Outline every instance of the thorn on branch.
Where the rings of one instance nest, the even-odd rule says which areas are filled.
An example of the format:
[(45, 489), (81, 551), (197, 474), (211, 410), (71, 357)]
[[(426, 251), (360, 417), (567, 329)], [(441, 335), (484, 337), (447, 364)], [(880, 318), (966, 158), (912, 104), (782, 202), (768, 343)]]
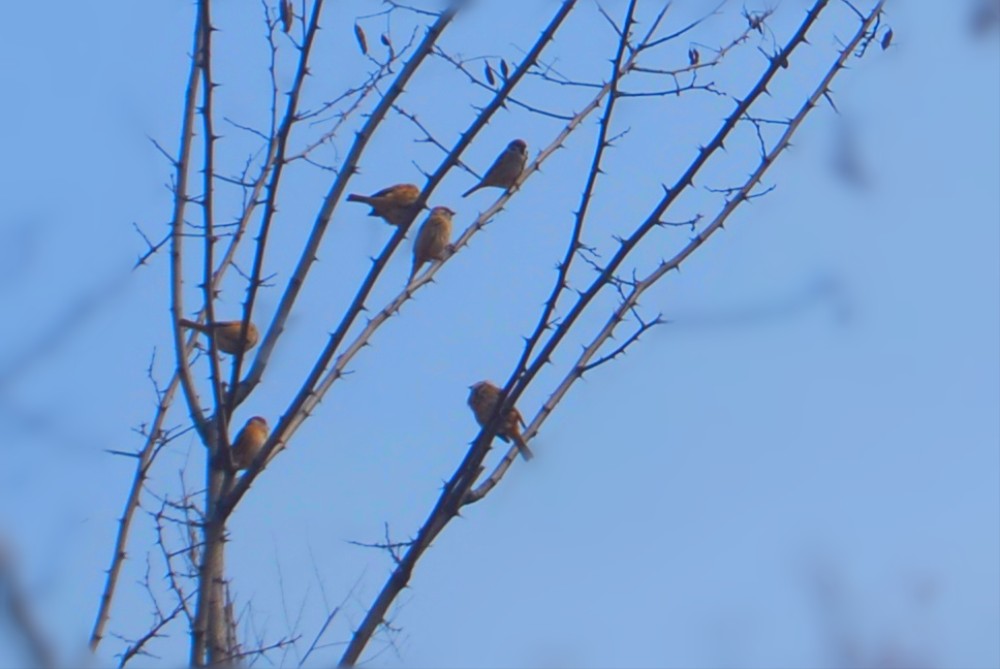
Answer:
[(140, 453), (124, 451), (112, 449), (104, 449), (105, 452), (110, 454), (115, 455), (132, 458), (140, 458)]
[(835, 103), (832, 98), (831, 91), (827, 90), (828, 91), (824, 91), (823, 96), (827, 101), (830, 105), (833, 110), (839, 115), (841, 113), (839, 109)]

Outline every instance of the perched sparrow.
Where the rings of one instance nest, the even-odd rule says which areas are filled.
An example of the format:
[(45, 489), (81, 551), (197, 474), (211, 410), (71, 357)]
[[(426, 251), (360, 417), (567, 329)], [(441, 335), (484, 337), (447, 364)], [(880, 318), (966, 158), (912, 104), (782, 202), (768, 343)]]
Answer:
[(266, 420), (258, 415), (250, 418), (238, 434), (233, 444), (232, 451), (233, 462), (237, 470), (245, 469), (249, 467), (268, 439), (270, 431)]
[[(468, 403), (472, 410), (479, 425), (484, 426), (490, 421), (496, 408), (501, 389), (489, 381), (481, 381), (469, 387), (471, 391), (468, 399)], [(524, 425), (523, 419), (517, 408), (511, 408), (505, 418), (501, 420), (496, 434), (505, 442), (513, 440), (521, 455), (526, 461), (532, 458), (533, 454), (527, 445), (520, 432), (519, 425)]]
[(197, 323), (186, 319), (180, 319), (179, 325), (202, 332), (214, 338), (218, 349), (225, 353), (234, 355), (241, 351), (246, 352), (257, 344), (259, 337), (259, 331), (253, 323), (248, 323), (245, 341), (241, 347), (239, 338), (243, 321), (221, 321), (204, 324)]
[(435, 260), (443, 260), (450, 246), (450, 241), (452, 230), (452, 218), (455, 212), (445, 206), (436, 206), (431, 211), (429, 216), (421, 225), (414, 244), (413, 253), (413, 264), (409, 280), (411, 282), (423, 264)]
[(360, 202), (370, 205), (372, 209), (369, 215), (383, 218), (387, 223), (397, 226), (403, 225), (409, 222), (415, 213), (413, 207), (420, 194), (419, 188), (413, 184), (397, 184), (381, 190), (370, 196), (355, 194), (349, 194), (346, 199), (351, 202)]
[(519, 138), (509, 143), (505, 150), (500, 154), (479, 183), (461, 196), (466, 197), (478, 189), (486, 187), (497, 187), (507, 189), (511, 187), (524, 168), (527, 158), (527, 143)]

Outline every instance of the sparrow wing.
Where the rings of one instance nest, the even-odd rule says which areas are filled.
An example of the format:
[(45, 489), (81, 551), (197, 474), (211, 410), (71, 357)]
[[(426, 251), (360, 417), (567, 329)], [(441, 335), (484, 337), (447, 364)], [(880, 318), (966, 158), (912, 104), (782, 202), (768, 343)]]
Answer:
[(375, 198), (379, 198), (387, 196), (392, 194), (401, 187), (398, 185), (394, 185), (382, 189), (375, 193), (369, 197)]

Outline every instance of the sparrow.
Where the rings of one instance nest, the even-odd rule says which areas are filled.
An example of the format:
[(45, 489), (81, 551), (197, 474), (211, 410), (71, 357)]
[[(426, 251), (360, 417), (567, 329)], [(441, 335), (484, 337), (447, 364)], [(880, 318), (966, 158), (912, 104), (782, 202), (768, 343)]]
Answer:
[(350, 202), (361, 202), (369, 205), (373, 208), (368, 215), (382, 217), (387, 223), (397, 226), (404, 225), (410, 222), (415, 214), (414, 206), (420, 194), (420, 190), (415, 184), (397, 184), (381, 190), (370, 196), (355, 194), (349, 194), (346, 199)]
[[(501, 389), (490, 381), (480, 381), (470, 387), (468, 403), (473, 412), (477, 422), (482, 427), (488, 424), (496, 408)], [(517, 409), (512, 407), (508, 412), (505, 418), (501, 420), (497, 435), (502, 441), (507, 442), (513, 440), (521, 455), (526, 461), (532, 458), (533, 454), (521, 434), (519, 425), (524, 425), (523, 418)]]
[(436, 206), (431, 210), (430, 214), (420, 227), (413, 248), (413, 265), (408, 282), (412, 281), (423, 264), (435, 260), (443, 260), (450, 249), (450, 242), (452, 230), (452, 219), (455, 212), (445, 206)]
[(527, 143), (519, 138), (510, 142), (506, 148), (497, 158), (479, 183), (464, 193), (462, 197), (466, 197), (476, 190), (486, 187), (497, 187), (507, 189), (512, 186), (525, 167), (527, 156)]
[(250, 418), (238, 434), (233, 444), (232, 451), (232, 457), (235, 468), (239, 470), (248, 468), (256, 457), (268, 439), (270, 430), (266, 420), (258, 415)]
[(242, 321), (220, 321), (204, 324), (197, 323), (186, 319), (180, 319), (179, 324), (183, 327), (193, 329), (213, 337), (219, 350), (230, 355), (235, 355), (241, 351), (246, 352), (257, 344), (259, 337), (259, 331), (253, 323), (248, 323), (245, 342), (240, 346), (239, 336), (242, 326)]

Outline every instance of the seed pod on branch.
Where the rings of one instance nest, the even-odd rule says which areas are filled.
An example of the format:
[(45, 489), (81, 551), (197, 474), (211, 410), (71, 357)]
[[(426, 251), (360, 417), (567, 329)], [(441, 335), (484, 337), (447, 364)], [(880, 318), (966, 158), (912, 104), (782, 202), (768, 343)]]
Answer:
[(882, 50), (888, 49), (891, 44), (894, 34), (892, 29), (889, 29), (884, 35), (881, 41), (881, 46)]
[(282, 25), (285, 34), (290, 33), (294, 16), (291, 0), (282, 0), (280, 10)]
[(354, 33), (358, 44), (362, 54), (367, 55), (368, 53), (368, 48), (366, 36), (363, 30), (359, 24), (355, 23), (354, 26)]

